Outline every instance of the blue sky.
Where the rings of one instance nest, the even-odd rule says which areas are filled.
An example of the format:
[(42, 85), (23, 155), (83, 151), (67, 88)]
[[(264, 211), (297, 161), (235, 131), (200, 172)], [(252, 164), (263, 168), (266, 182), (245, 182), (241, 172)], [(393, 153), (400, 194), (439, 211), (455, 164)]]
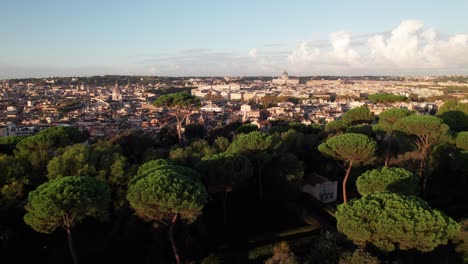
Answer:
[(468, 20), (466, 16), (468, 1), (366, 1), (254, 1), (203, 1), (168, 1), (146, 0), (136, 1), (82, 0), (78, 1), (58, 0), (1, 0), (0, 5), (0, 78), (121, 74), (164, 75), (180, 76), (189, 75), (276, 75), (284, 68), (294, 75), (339, 74), (351, 75), (368, 74), (468, 74)]

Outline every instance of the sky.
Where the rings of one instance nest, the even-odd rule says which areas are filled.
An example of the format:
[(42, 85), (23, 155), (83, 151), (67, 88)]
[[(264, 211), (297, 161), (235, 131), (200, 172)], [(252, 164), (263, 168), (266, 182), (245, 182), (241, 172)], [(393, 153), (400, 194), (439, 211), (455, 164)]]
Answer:
[(281, 1), (245, 0), (230, 1), (220, 0), (174, 0), (170, 1), (150, 0), (123, 1), (119, 0), (0, 0), (0, 79), (31, 77), (70, 76), (86, 76), (112, 74), (174, 76), (277, 76), (284, 70), (295, 76), (336, 75), (468, 75), (468, 0), (439, 1), (425, 0), (401, 1), (339, 0), (285, 0)]

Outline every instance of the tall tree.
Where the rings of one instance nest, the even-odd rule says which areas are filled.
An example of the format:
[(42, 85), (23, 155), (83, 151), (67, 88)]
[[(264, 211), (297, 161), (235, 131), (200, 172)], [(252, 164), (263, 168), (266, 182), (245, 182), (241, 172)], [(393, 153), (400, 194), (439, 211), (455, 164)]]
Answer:
[(255, 131), (248, 134), (244, 134), (238, 135), (234, 141), (230, 144), (227, 150), (228, 153), (237, 153), (245, 155), (251, 159), (254, 163), (256, 167), (257, 171), (257, 175), (259, 192), (260, 199), (264, 198), (263, 197), (262, 174), (263, 168), (267, 162), (271, 159), (271, 151), (275, 144), (272, 136), (258, 131)]
[(30, 193), (28, 197), (28, 203), (25, 207), (28, 212), (24, 215), (24, 221), (35, 230), (42, 233), (50, 234), (60, 226), (67, 232), (68, 244), (71, 255), (74, 263), (78, 264), (78, 258), (73, 246), (72, 233), (72, 228), (78, 223), (87, 217), (101, 217), (105, 215), (108, 206), (110, 202), (110, 192), (108, 186), (104, 183), (90, 177), (82, 177), (68, 176), (49, 181), (41, 185), (35, 190)]
[(405, 250), (415, 249), (424, 252), (431, 251), (440, 245), (445, 245), (459, 233), (460, 229), (459, 224), (449, 217), (437, 210), (430, 208), (429, 204), (418, 197), (412, 196), (410, 197), (386, 192), (381, 193), (373, 193), (365, 196), (359, 199), (355, 199), (346, 204), (339, 205), (336, 213), (337, 225), (338, 230), (343, 233), (357, 245), (365, 245), (369, 243), (384, 251)]
[(224, 221), (226, 224), (227, 220), (227, 201), (229, 192), (239, 184), (253, 176), (253, 168), (249, 159), (242, 155), (230, 153), (221, 153), (205, 157), (197, 164), (197, 168), (200, 172), (209, 192), (212, 193), (222, 193)]
[(377, 144), (375, 140), (362, 134), (348, 133), (336, 136), (330, 138), (318, 146), (318, 150), (323, 154), (338, 160), (344, 161), (347, 166), (345, 175), (342, 186), (344, 203), (347, 203), (346, 184), (350, 174), (353, 165), (357, 165), (370, 162), (374, 158), (377, 147)]
[(205, 187), (199, 182), (192, 179), (173, 170), (157, 170), (131, 182), (127, 194), (127, 198), (135, 212), (139, 217), (145, 221), (164, 225), (169, 227), (169, 237), (177, 264), (181, 263), (175, 240), (174, 229), (179, 219), (189, 223), (194, 222), (201, 213), (204, 205), (207, 199), (207, 193)]
[(395, 128), (395, 124), (399, 119), (403, 118), (412, 114), (412, 112), (406, 109), (394, 108), (389, 108), (381, 113), (379, 116), (379, 123), (372, 128), (378, 133), (383, 133), (387, 135), (388, 140), (385, 157), (385, 166), (387, 166), (390, 161), (391, 157), (391, 150), (394, 136)]
[(159, 96), (153, 103), (155, 106), (168, 108), (170, 110), (170, 114), (176, 117), (177, 123), (177, 130), (179, 142), (180, 144), (182, 141), (182, 125), (186, 118), (191, 114), (192, 110), (200, 106), (200, 100), (196, 97), (191, 95), (186, 92), (178, 92), (180, 93), (175, 93)]
[(425, 172), (429, 157), (434, 147), (448, 140), (449, 127), (439, 118), (435, 116), (421, 115), (412, 115), (399, 119), (395, 124), (395, 130), (399, 131), (411, 137), (419, 150), (420, 159), (420, 163), (418, 171), (418, 175), (422, 178), (422, 191), (425, 196), (427, 193), (428, 174), (423, 172)]

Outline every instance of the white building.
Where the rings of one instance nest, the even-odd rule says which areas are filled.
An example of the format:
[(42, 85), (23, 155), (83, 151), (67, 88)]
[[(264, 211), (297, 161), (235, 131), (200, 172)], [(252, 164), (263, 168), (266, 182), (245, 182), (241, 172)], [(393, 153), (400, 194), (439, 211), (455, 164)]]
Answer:
[(303, 186), (302, 192), (310, 194), (323, 203), (327, 203), (336, 201), (337, 197), (337, 187), (338, 181), (332, 181), (324, 177), (314, 173), (313, 175), (306, 180)]

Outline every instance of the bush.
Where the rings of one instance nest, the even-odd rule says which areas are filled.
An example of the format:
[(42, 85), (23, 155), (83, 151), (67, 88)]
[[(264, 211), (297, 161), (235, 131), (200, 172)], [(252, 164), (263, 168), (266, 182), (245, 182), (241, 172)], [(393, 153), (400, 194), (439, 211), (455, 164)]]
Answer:
[(369, 253), (361, 249), (357, 249), (352, 253), (349, 252), (342, 255), (340, 259), (339, 264), (380, 264), (380, 260), (376, 257), (373, 256)]

